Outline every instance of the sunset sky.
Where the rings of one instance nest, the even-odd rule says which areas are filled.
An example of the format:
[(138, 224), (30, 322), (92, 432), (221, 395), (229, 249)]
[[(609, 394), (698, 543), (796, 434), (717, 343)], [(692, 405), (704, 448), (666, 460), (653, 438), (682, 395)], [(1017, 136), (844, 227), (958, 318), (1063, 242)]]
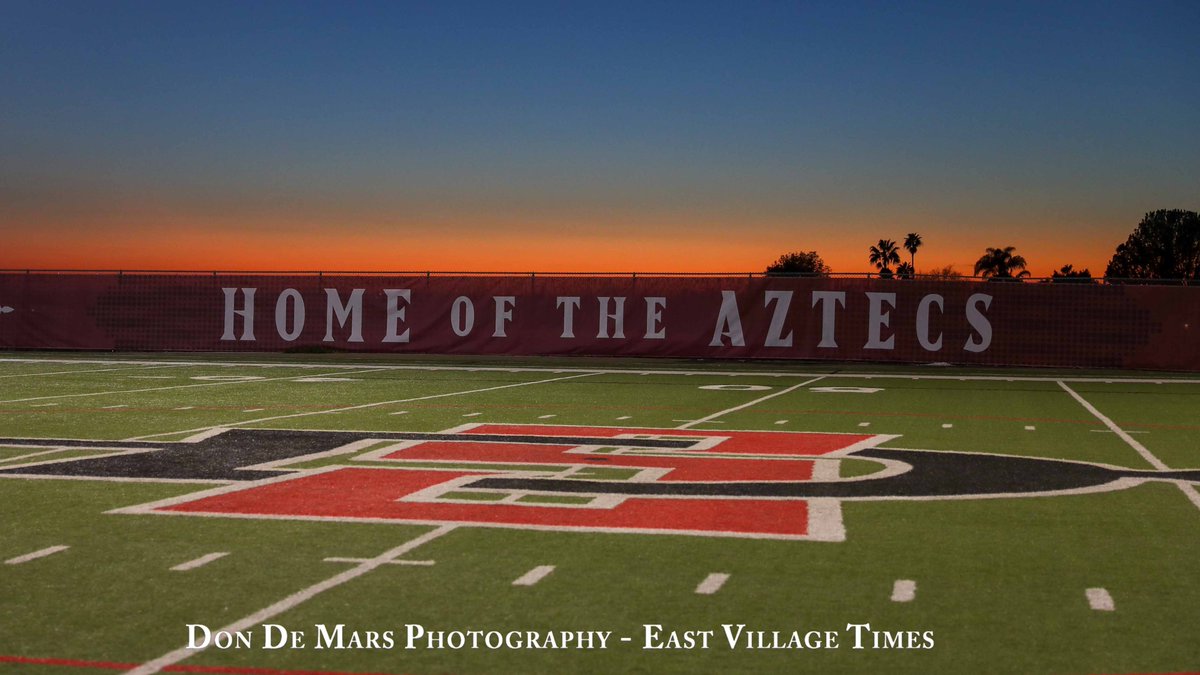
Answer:
[(784, 251), (816, 249), (837, 272), (867, 271), (867, 248), (879, 239), (922, 233), (918, 270), (951, 264), (966, 273), (986, 246), (1015, 245), (1038, 276), (1069, 262), (1097, 274), (1147, 210), (1200, 207), (1200, 10), (1198, 2), (997, 3), (477, 2), (0, 2), (0, 268), (553, 271), (759, 271)]

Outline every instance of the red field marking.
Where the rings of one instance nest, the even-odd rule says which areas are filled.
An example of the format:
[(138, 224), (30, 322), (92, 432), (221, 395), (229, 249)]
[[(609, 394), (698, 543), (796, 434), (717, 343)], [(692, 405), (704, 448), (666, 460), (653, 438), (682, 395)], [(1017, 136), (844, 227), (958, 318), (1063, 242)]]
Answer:
[(523, 444), (476, 443), (453, 441), (434, 441), (397, 451), (384, 457), (389, 460), (410, 461), (483, 462), (496, 463), (564, 466), (586, 464), (607, 468), (667, 468), (673, 470), (658, 480), (667, 481), (787, 481), (810, 480), (812, 476), (812, 463), (808, 461), (777, 461), (773, 462), (751, 459), (692, 458), (685, 462), (673, 457), (664, 457), (586, 453), (567, 453), (573, 446), (554, 446)]
[[(210, 673), (230, 675), (392, 675), (381, 673), (357, 673), (341, 671), (285, 670), (256, 667), (237, 667), (186, 665), (169, 665), (161, 669), (165, 672), (196, 673)], [(0, 655), (0, 663), (15, 663), (25, 665), (36, 665), (58, 667), (72, 667), (123, 671), (135, 668), (142, 664), (55, 658), (40, 658), (5, 655)]]
[(398, 501), (411, 494), (463, 477), (495, 475), (479, 471), (395, 470), (360, 468), (345, 468), (214, 496), (161, 509), (174, 512), (278, 516), (324, 517), (338, 519), (385, 519), (420, 523), (445, 522), (592, 530), (634, 530), (638, 531), (755, 534), (800, 537), (808, 534), (808, 504), (803, 500), (656, 498), (625, 498), (611, 508), (588, 508), (513, 504)]
[[(522, 491), (511, 492), (505, 501), (462, 500), (446, 494), (465, 489), (477, 478), (492, 476), (529, 476), (529, 472), (490, 468), (489, 464), (539, 465), (568, 471), (593, 466), (642, 470), (635, 479), (668, 482), (812, 481), (816, 458), (879, 438), (875, 435), (786, 432), (717, 431), (498, 424), (484, 424), (468, 429), (456, 440), (407, 442), (386, 456), (390, 466), (339, 467), (158, 506), (159, 511), (198, 514), (387, 521), (421, 524), (442, 523), (534, 529), (662, 533), (840, 540), (843, 535), (836, 503), (815, 510), (803, 499), (673, 497), (668, 495), (630, 496), (606, 493), (601, 481), (573, 504), (524, 502)], [(596, 453), (591, 446), (621, 446), (621, 435), (695, 440), (701, 449), (652, 449), (655, 455)], [(472, 441), (469, 436), (481, 434), (508, 436), (584, 437), (597, 442), (580, 447), (531, 443)], [(453, 462), (475, 466), (442, 470), (406, 466), (406, 462)], [(810, 521), (816, 513), (822, 526)]]
[(462, 432), (466, 434), (528, 434), (594, 437), (600, 439), (614, 438), (619, 435), (648, 435), (703, 439), (713, 437), (724, 437), (728, 438), (710, 452), (737, 454), (769, 454), (801, 457), (828, 454), (874, 437), (872, 435), (819, 433), (798, 432), (792, 433), (706, 430), (702, 432), (694, 430), (594, 427), (523, 425), (484, 424)]

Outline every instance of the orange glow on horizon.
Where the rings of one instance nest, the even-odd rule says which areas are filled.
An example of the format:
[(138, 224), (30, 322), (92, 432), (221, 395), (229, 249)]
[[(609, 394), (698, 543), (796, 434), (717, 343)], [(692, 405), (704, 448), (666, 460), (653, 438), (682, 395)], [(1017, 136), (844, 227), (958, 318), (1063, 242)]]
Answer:
[[(103, 224), (86, 227), (27, 226), (8, 232), (9, 243), (0, 250), (0, 269), (328, 271), (592, 272), (710, 272), (737, 273), (760, 272), (781, 254), (793, 250), (817, 250), (835, 272), (871, 272), (866, 249), (876, 241), (855, 231), (833, 236), (834, 227), (789, 232), (767, 226), (731, 227), (690, 227), (676, 223), (652, 223), (641, 229), (625, 226), (614, 234), (599, 234), (606, 228), (593, 224), (560, 230), (544, 225), (494, 224), (487, 227), (446, 226), (442, 232), (430, 227), (394, 225), (352, 229), (266, 218), (241, 228), (176, 219), (168, 225)], [(916, 269), (924, 271), (951, 265), (967, 276), (985, 247), (1012, 244), (1027, 258), (1032, 276), (1046, 276), (1068, 262), (1099, 277), (1119, 239), (1081, 242), (1065, 235), (1024, 244), (1021, 237), (999, 237), (993, 232), (942, 232), (932, 228), (922, 232), (925, 242), (916, 256)], [(910, 257), (901, 247), (901, 261)]]

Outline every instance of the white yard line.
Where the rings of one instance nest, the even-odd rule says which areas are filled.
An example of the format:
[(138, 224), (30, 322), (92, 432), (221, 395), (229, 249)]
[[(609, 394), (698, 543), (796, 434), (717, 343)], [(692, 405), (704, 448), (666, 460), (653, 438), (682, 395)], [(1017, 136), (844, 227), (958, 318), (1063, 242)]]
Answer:
[(20, 564), (41, 558), (66, 550), (70, 547), (63, 544), (46, 548), (6, 560), (4, 564), (13, 565)]
[(515, 586), (533, 586), (554, 571), (556, 567), (552, 565), (545, 565), (535, 567), (511, 583)]
[(731, 574), (723, 573), (711, 573), (695, 588), (695, 594), (708, 595), (715, 594), (726, 582), (729, 578)]
[(915, 598), (916, 588), (916, 582), (912, 580), (896, 580), (894, 584), (891, 600), (894, 602), (910, 602)]
[[(1137, 452), (1146, 461), (1157, 470), (1170, 470), (1170, 468), (1133, 437), (1067, 385), (1063, 380), (1057, 381), (1060, 387), (1070, 395), (1111, 431)], [(1184, 481), (1176, 481), (1175, 483), (1196, 508), (1200, 509), (1200, 494), (1192, 484)]]
[(180, 564), (170, 568), (171, 571), (180, 571), (178, 572), (189, 571), (198, 568), (228, 555), (230, 552), (214, 552)]
[(755, 376), (768, 377), (813, 377), (818, 375), (833, 379), (872, 379), (939, 380), (1009, 382), (1040, 382), (1055, 383), (1060, 381), (1082, 383), (1200, 384), (1200, 378), (1151, 377), (1133, 378), (1022, 376), (981, 375), (962, 376), (948, 375), (927, 375), (907, 373), (853, 372), (821, 373), (793, 371), (782, 372), (768, 371), (704, 371), (661, 369), (648, 371), (641, 368), (568, 368), (496, 366), (492, 367), (440, 365), (348, 364), (340, 365), (325, 363), (225, 361), (174, 361), (166, 363), (160, 360), (0, 358), (0, 363), (56, 363), (121, 364), (155, 366), (207, 366), (273, 368), (307, 368), (314, 369), (333, 368), (356, 369), (369, 367), (384, 370), (454, 371), (479, 372), (546, 372), (553, 373), (596, 372), (604, 374), (684, 375), (699, 375), (721, 377)]
[(230, 422), (222, 424), (154, 434), (124, 439), (129, 442), (179, 434), (201, 432), (220, 427), (235, 427), (241, 425), (252, 424), (313, 415), (330, 414), (395, 404), (427, 400), (507, 389), (598, 375), (598, 370), (584, 373), (560, 377), (501, 385), (483, 388), (418, 397), (383, 401), (331, 409), (297, 413)]
[[(0, 463), (7, 464), (34, 457), (63, 452), (72, 449), (68, 447), (56, 447), (51, 449), (5, 458), (0, 458)], [(10, 468), (6, 466), (2, 468)]]
[(797, 384), (787, 388), (730, 408), (720, 411), (699, 419), (680, 425), (676, 429), (687, 429), (698, 424), (704, 423), (717, 418), (755, 405), (766, 400), (787, 394), (798, 389), (823, 379), (826, 377), (822, 375)]
[[(405, 566), (434, 566), (437, 562), (433, 560), (397, 560), (389, 560), (386, 564)], [(369, 559), (344, 557), (328, 557), (323, 559), (324, 562), (347, 563), (360, 564), (368, 561)]]
[[(324, 592), (342, 585), (383, 565), (428, 542), (443, 536), (456, 529), (457, 525), (444, 525), (327, 579), (303, 589), (218, 630), (232, 632), (246, 630), (283, 613)], [(128, 671), (125, 675), (149, 675), (160, 672), (164, 668), (174, 665), (204, 650), (182, 647)]]
[[(43, 400), (123, 394), (127, 394), (204, 387), (271, 382), (296, 379), (305, 375), (292, 375), (286, 377), (266, 378), (251, 380), (242, 380), (206, 382), (191, 384), (136, 389), (114, 390), (105, 391), (55, 395), (4, 400), (0, 400), (0, 403), (10, 403)], [(364, 373), (377, 371), (381, 369), (374, 367), (358, 371)]]

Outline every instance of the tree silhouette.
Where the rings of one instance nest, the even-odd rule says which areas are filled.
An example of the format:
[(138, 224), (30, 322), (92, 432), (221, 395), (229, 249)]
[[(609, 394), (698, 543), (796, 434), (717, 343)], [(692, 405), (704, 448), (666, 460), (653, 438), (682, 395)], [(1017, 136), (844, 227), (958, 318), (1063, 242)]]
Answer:
[(922, 238), (918, 233), (908, 233), (904, 239), (903, 246), (910, 254), (910, 262), (911, 266), (915, 271), (915, 254), (923, 243)]
[(1091, 283), (1092, 277), (1089, 269), (1075, 270), (1072, 264), (1066, 264), (1060, 270), (1052, 272), (1051, 283)]
[(921, 273), (923, 277), (941, 280), (958, 280), (962, 278), (963, 274), (959, 272), (951, 265), (947, 265), (942, 267), (926, 271)]
[[(1007, 246), (1002, 249), (989, 247), (983, 256), (975, 263), (974, 270), (975, 275), (994, 280), (1011, 280), (1027, 277), (1031, 274), (1025, 269), (1027, 265), (1026, 260), (1021, 255), (1014, 255), (1015, 247)], [(1018, 274), (1013, 274), (1017, 270), (1021, 270)]]
[(912, 265), (908, 262), (902, 262), (897, 268), (896, 273), (896, 277), (902, 279), (911, 279), (915, 275), (915, 271)]
[(869, 248), (869, 262), (880, 270), (878, 275), (882, 278), (891, 278), (893, 275), (890, 265), (900, 263), (898, 247), (894, 241), (889, 239), (880, 239), (876, 245)]
[(1111, 278), (1152, 279), (1200, 279), (1200, 216), (1196, 211), (1172, 210), (1160, 210), (1147, 213), (1134, 231), (1125, 242), (1119, 245), (1105, 272), (1105, 276)]
[(820, 257), (816, 251), (809, 251), (805, 252), (794, 251), (782, 255), (765, 269), (765, 274), (769, 276), (827, 276), (831, 270)]

